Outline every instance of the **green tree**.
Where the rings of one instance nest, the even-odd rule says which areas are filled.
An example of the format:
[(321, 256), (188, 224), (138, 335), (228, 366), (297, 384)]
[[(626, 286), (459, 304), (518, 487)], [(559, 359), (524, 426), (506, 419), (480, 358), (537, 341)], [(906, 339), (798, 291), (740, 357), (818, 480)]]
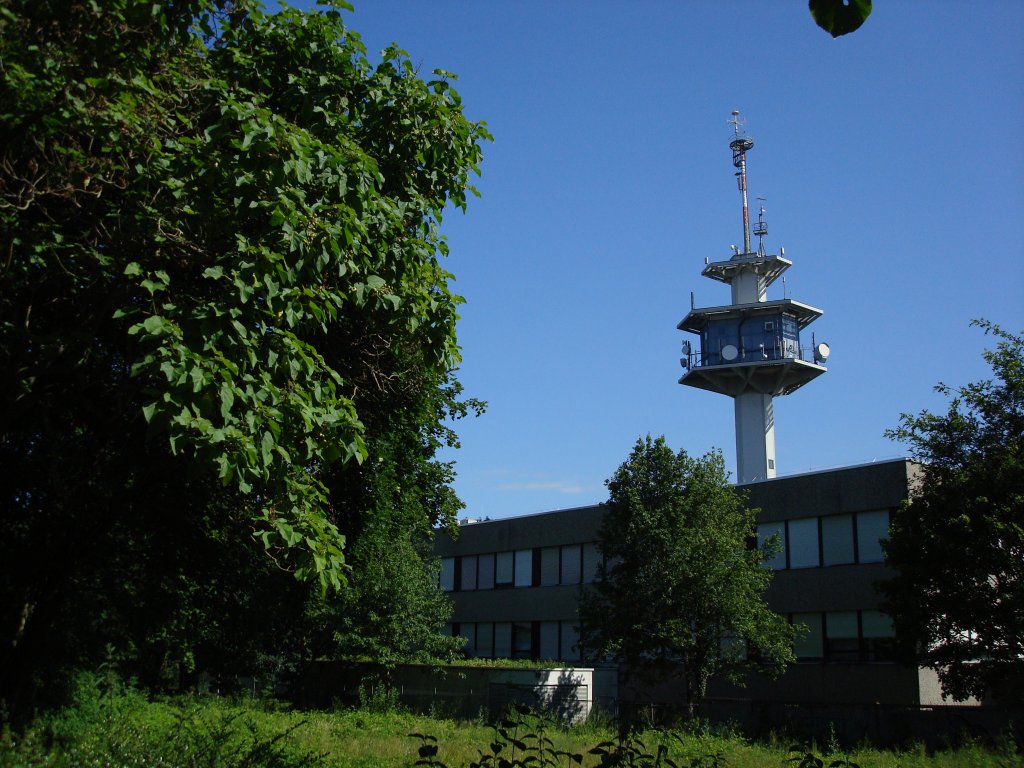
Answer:
[(483, 124), (467, 119), (446, 72), (422, 79), (400, 49), (390, 48), (373, 64), (337, 9), (269, 14), (249, 0), (187, 0), (171, 3), (10, 0), (0, 5), (0, 466), (0, 563), (0, 697), (8, 702), (41, 669), (94, 663), (110, 653), (154, 669), (206, 655), (245, 626), (247, 653), (298, 640), (266, 616), (305, 590), (287, 582), (292, 574), (328, 590), (341, 590), (352, 571), (345, 558), (346, 531), (356, 532), (382, 506), (364, 506), (371, 468), (399, 457), (373, 448), (412, 439), (420, 452), (399, 469), (415, 474), (425, 502), (391, 521), (418, 530), (450, 520), (458, 503), (447, 487), (451, 469), (433, 455), (446, 438), (439, 424), (460, 405), (451, 384), (458, 357), (455, 334), (458, 304), (440, 259), (448, 252), (438, 227), (447, 208), (465, 208), (488, 134)]
[(694, 459), (681, 450), (674, 454), (662, 436), (653, 441), (649, 435), (635, 445), (629, 457), (607, 482), (610, 496), (599, 543), (606, 560), (592, 588), (584, 593), (581, 605), (581, 643), (594, 658), (613, 657), (650, 681), (683, 677), (690, 711), (705, 695), (709, 679), (720, 675), (741, 684), (744, 673), (754, 669), (776, 677), (793, 658), (794, 628), (767, 607), (763, 597), (773, 573), (762, 564), (779, 542), (773, 540), (760, 549), (752, 545), (757, 510), (747, 509), (744, 494), (729, 484), (721, 453), (715, 451)]
[(982, 353), (994, 377), (957, 388), (940, 383), (935, 390), (950, 399), (946, 413), (902, 414), (900, 425), (886, 435), (909, 445), (914, 457), (922, 462), (920, 480), (893, 520), (885, 556), (897, 574), (882, 586), (905, 656), (937, 671), (944, 693), (956, 700), (990, 693), (1008, 701), (1024, 702), (1024, 336), (1011, 334), (986, 321), (973, 322), (998, 339), (995, 348)]
[(351, 506), (341, 514), (345, 534), (350, 543), (349, 560), (353, 570), (344, 589), (322, 605), (321, 614), (332, 637), (326, 656), (369, 659), (386, 664), (452, 657), (459, 648), (458, 640), (438, 633), (451, 617), (452, 602), (439, 588), (440, 563), (432, 554), (433, 530), (438, 524), (456, 533), (455, 521), (462, 504), (450, 487), (454, 474), (452, 464), (435, 459), (439, 447), (458, 447), (457, 436), (448, 424), (484, 408), (482, 402), (461, 399), (461, 385), (449, 376), (437, 386), (425, 386), (417, 365), (391, 365), (400, 371), (376, 392), (381, 401), (372, 410), (374, 417), (367, 422), (368, 444), (372, 459), (362, 464), (339, 466), (334, 480), (328, 482), (334, 496)]

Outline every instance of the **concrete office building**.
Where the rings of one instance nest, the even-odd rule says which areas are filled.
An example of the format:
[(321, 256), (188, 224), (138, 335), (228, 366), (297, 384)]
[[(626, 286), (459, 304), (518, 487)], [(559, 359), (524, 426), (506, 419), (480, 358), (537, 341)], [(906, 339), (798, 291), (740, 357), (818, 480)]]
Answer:
[[(796, 648), (797, 661), (779, 681), (752, 678), (744, 690), (723, 684), (712, 685), (711, 695), (784, 703), (886, 704), (908, 706), (944, 704), (933, 673), (896, 664), (893, 654), (893, 631), (890, 619), (879, 610), (879, 599), (873, 585), (888, 574), (879, 540), (885, 536), (891, 514), (905, 497), (918, 469), (912, 461), (902, 459), (747, 483), (751, 505), (760, 508), (757, 534), (763, 538), (778, 533), (785, 547), (770, 565), (776, 572), (766, 597), (772, 609), (811, 630)], [(465, 652), (473, 657), (533, 659), (588, 666), (577, 646), (579, 627), (578, 606), (581, 590), (593, 580), (601, 557), (597, 545), (604, 507), (600, 505), (462, 525), (457, 541), (441, 536), (436, 549), (442, 560), (442, 587), (450, 593), (455, 607), (451, 631), (466, 638)]]

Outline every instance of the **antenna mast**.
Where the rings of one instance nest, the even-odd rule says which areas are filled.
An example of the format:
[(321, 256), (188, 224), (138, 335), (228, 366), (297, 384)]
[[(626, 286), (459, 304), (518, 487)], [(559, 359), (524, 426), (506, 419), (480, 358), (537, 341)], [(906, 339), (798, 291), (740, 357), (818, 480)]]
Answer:
[(750, 137), (741, 132), (742, 121), (739, 116), (740, 112), (734, 109), (730, 122), (734, 129), (734, 136), (729, 145), (732, 151), (732, 160), (734, 167), (738, 169), (736, 173), (738, 184), (742, 197), (742, 207), (744, 254), (751, 252), (750, 241), (750, 232), (746, 172), (745, 153), (753, 147), (754, 142)]
[(764, 238), (768, 233), (768, 228), (767, 223), (764, 218), (765, 210), (764, 202), (767, 199), (758, 195), (757, 199), (759, 202), (759, 215), (758, 220), (754, 225), (753, 230), (753, 234), (758, 237), (758, 255), (764, 257), (766, 254), (764, 246)]

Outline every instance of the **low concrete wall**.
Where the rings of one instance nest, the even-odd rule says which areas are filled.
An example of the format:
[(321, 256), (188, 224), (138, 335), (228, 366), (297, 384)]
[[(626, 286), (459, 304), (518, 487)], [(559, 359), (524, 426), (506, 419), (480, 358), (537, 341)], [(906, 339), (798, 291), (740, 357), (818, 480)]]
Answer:
[(371, 696), (382, 686), (396, 696), (399, 703), (416, 711), (437, 713), (446, 716), (471, 718), (483, 713), (489, 717), (498, 717), (511, 706), (520, 704), (547, 713), (566, 724), (581, 722), (590, 714), (594, 699), (594, 670), (589, 668), (521, 668), (403, 665), (390, 669), (368, 664), (347, 664), (339, 662), (322, 662), (313, 665), (301, 679), (295, 697), (300, 705), (320, 708), (359, 704), (360, 689)]
[(1018, 733), (1024, 723), (1024, 709), (966, 706), (907, 707), (860, 704), (800, 704), (732, 699), (709, 699), (701, 704), (701, 715), (715, 721), (736, 723), (749, 733), (763, 735), (772, 731), (823, 742), (833, 737), (848, 748), (865, 742), (880, 746), (903, 746), (916, 742), (923, 743), (930, 749), (945, 747), (967, 738), (993, 744)]

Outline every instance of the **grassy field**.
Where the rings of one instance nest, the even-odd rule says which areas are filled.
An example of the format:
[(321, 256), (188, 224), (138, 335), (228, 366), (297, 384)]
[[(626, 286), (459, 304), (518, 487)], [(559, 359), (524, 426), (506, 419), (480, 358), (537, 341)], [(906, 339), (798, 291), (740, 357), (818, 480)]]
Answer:
[[(185, 698), (153, 702), (134, 692), (101, 693), (96, 688), (82, 690), (75, 706), (55, 715), (41, 718), (20, 734), (7, 731), (0, 737), (0, 768), (98, 766), (298, 768), (303, 765), (330, 768), (395, 768), (420, 764), (456, 768), (480, 763), (481, 755), (495, 754), (491, 745), (501, 743), (500, 757), (519, 760), (512, 765), (559, 766), (595, 766), (611, 764), (589, 750), (604, 742), (606, 753), (616, 750), (615, 731), (607, 724), (593, 723), (566, 730), (525, 717), (506, 725), (504, 734), (484, 723), (419, 716), (400, 711), (346, 710), (327, 712), (299, 712), (268, 703)], [(1024, 765), (1021, 755), (1008, 746), (1001, 749), (969, 744), (928, 755), (919, 745), (896, 751), (861, 748), (846, 752), (824, 745), (804, 745), (794, 753), (784, 736), (756, 743), (734, 734), (721, 734), (706, 726), (669, 731), (647, 731), (619, 750), (623, 766), (673, 765), (691, 768), (737, 768), (859, 766), (863, 768), (970, 768), (988, 766), (1008, 768)], [(414, 732), (431, 738), (409, 737)]]

